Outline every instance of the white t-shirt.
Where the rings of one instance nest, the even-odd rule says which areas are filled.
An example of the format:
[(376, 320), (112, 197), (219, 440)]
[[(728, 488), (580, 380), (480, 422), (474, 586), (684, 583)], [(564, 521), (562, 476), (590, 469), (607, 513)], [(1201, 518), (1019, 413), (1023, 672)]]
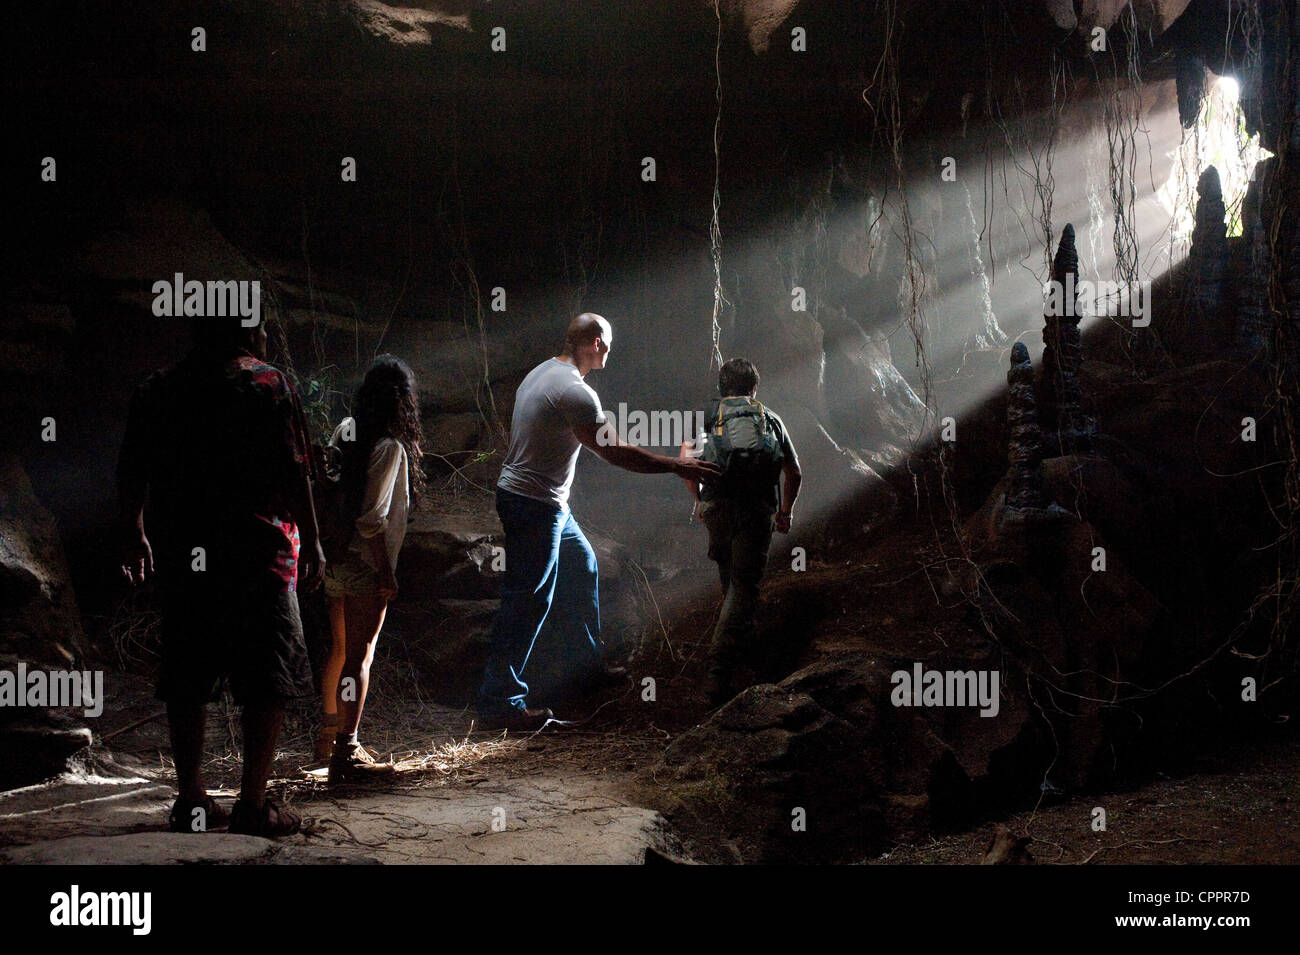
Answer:
[(603, 425), (606, 419), (595, 391), (586, 384), (575, 366), (555, 357), (533, 368), (518, 388), (512, 417), (511, 438), (498, 486), (511, 492), (566, 508), (581, 445), (573, 429), (581, 425)]
[[(359, 515), (355, 522), (356, 531), (348, 547), (349, 553), (356, 553), (363, 562), (376, 569), (369, 547), (362, 546), (362, 539), (383, 534), (390, 567), (395, 571), (398, 556), (406, 534), (410, 501), (407, 453), (402, 443), (388, 436), (375, 443), (368, 466), (366, 484)], [(347, 417), (334, 432), (330, 444), (338, 448), (344, 430), (353, 420)]]

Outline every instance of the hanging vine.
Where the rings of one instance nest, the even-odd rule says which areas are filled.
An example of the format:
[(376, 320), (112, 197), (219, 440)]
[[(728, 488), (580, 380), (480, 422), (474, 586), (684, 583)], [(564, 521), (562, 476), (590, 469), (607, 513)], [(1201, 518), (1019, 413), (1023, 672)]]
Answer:
[(721, 368), (723, 360), (720, 344), (721, 328), (720, 317), (723, 307), (730, 304), (724, 296), (721, 271), (722, 238), (720, 224), (720, 127), (722, 112), (721, 44), (723, 27), (720, 8), (720, 0), (714, 0), (713, 4), (717, 26), (714, 61), (716, 82), (715, 87), (716, 114), (713, 129), (714, 170), (715, 174), (712, 196), (712, 214), (709, 232), (714, 278), (712, 320), (711, 332), (712, 336), (711, 368), (716, 371)]

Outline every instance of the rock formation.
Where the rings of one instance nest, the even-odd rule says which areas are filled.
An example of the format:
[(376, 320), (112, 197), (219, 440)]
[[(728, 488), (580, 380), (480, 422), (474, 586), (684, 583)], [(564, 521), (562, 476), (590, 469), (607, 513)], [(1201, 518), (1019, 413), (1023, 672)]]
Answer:
[(1052, 268), (1052, 282), (1059, 283), (1060, 293), (1055, 300), (1062, 305), (1060, 309), (1049, 307), (1045, 315), (1043, 369), (1039, 385), (1043, 422), (1048, 439), (1049, 454), (1063, 454), (1090, 450), (1096, 425), (1083, 414), (1078, 376), (1082, 356), (1076, 292), (1078, 281), (1078, 257), (1075, 245), (1075, 233), (1072, 224), (1065, 224)]
[(1063, 529), (1072, 516), (1054, 502), (1054, 496), (1045, 485), (1042, 464), (1046, 449), (1043, 434), (1038, 422), (1033, 382), (1034, 374), (1027, 347), (1018, 341), (1012, 349), (1008, 377), (1007, 420), (1008, 470), (984, 505), (966, 525), (970, 540), (988, 548), (986, 555), (1041, 566), (1058, 562)]
[(1007, 376), (1009, 392), (1007, 417), (1008, 433), (1008, 476), (1010, 483), (1007, 491), (1006, 502), (1008, 506), (1020, 508), (1045, 506), (1045, 501), (1039, 465), (1042, 458), (1042, 434), (1038, 424), (1033, 384), (1033, 370), (1028, 351), (1023, 343), (1017, 342), (1011, 352), (1011, 366)]
[[(34, 671), (82, 666), (85, 653), (85, 640), (57, 524), (35, 495), (24, 469), (14, 455), (0, 456), (0, 671), (16, 674), (25, 666)], [(0, 706), (0, 788), (27, 785), (65, 769), (68, 758), (91, 743), (91, 734), (73, 712), (20, 704)]]
[(1268, 300), (1271, 263), (1260, 193), (1258, 185), (1265, 172), (1260, 168), (1242, 203), (1243, 234), (1232, 258), (1235, 319), (1235, 349), (1242, 357), (1267, 356), (1272, 346), (1272, 328)]
[(1191, 54), (1180, 54), (1176, 60), (1175, 70), (1176, 88), (1180, 121), (1184, 129), (1190, 129), (1195, 123), (1204, 100), (1206, 88), (1205, 75), (1205, 65), (1199, 57)]
[(1226, 212), (1218, 170), (1212, 164), (1201, 174), (1197, 188), (1198, 195), (1191, 247), (1188, 258), (1188, 278), (1187, 299), (1190, 321), (1201, 322), (1212, 318), (1217, 314), (1222, 297), (1229, 250), (1227, 237)]

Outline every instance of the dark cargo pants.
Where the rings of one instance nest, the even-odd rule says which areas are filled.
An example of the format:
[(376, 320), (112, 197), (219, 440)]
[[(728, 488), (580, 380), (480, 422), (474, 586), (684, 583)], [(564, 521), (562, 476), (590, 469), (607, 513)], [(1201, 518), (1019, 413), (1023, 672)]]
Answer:
[(713, 634), (710, 653), (710, 677), (730, 679), (746, 646), (751, 640), (761, 581), (774, 528), (774, 510), (766, 505), (719, 499), (701, 503), (699, 513), (709, 533), (709, 557), (717, 563), (724, 596), (721, 612)]

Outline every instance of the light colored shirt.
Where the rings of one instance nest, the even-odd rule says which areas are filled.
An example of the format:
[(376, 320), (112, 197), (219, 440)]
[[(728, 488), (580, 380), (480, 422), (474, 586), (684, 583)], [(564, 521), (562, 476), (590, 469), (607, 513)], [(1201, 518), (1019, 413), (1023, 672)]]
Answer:
[(498, 486), (513, 493), (554, 504), (566, 510), (581, 444), (574, 432), (574, 427), (605, 424), (606, 419), (596, 392), (586, 384), (575, 366), (554, 357), (536, 366), (518, 387), (512, 418), (511, 437)]
[[(360, 511), (355, 523), (356, 531), (348, 547), (349, 552), (356, 554), (367, 565), (377, 570), (369, 546), (363, 546), (363, 540), (383, 535), (390, 568), (395, 571), (400, 550), (406, 534), (410, 503), (408, 460), (404, 445), (390, 436), (377, 441), (371, 453)], [(347, 417), (336, 429), (329, 444), (338, 447), (345, 429), (351, 426), (355, 435), (355, 424)]]

